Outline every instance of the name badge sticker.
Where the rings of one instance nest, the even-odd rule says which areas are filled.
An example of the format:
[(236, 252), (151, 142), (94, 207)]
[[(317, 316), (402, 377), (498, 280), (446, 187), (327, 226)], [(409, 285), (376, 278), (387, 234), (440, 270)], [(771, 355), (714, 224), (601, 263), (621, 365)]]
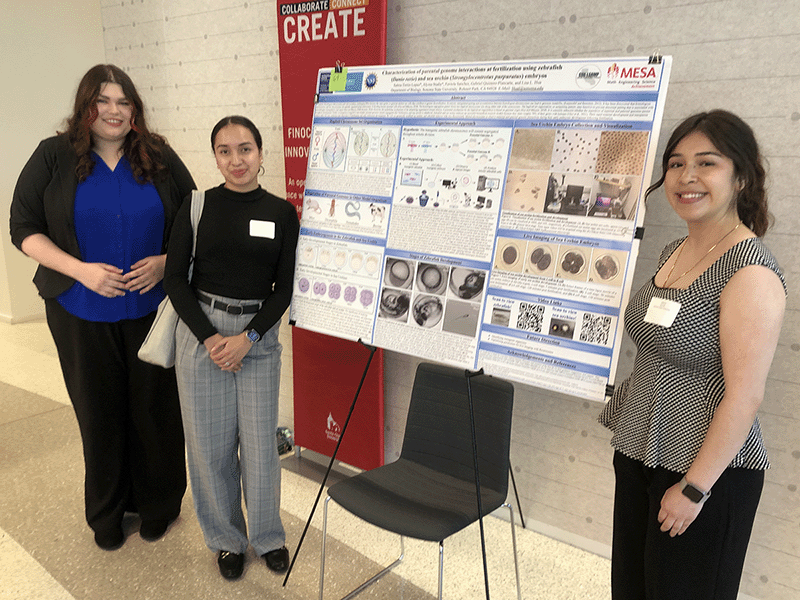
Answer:
[(643, 321), (665, 327), (670, 327), (673, 323), (681, 307), (681, 303), (665, 299), (653, 297)]
[(249, 232), (251, 237), (258, 237), (271, 239), (275, 239), (275, 223), (271, 221), (251, 220), (250, 223)]

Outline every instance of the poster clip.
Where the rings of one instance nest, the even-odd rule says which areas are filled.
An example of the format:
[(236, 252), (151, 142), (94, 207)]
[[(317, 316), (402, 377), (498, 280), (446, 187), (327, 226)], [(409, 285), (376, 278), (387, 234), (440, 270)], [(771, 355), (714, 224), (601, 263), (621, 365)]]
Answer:
[(337, 59), (336, 64), (334, 71), (336, 73), (342, 73), (344, 65), (344, 63), (338, 60)]
[(634, 235), (634, 239), (641, 240), (643, 239), (644, 235), (645, 228), (643, 227), (636, 227)]
[(607, 384), (605, 390), (605, 396), (608, 397), (612, 396), (614, 392), (615, 387), (614, 384)]
[(661, 64), (662, 62), (662, 56), (659, 49), (656, 49), (653, 53), (649, 58), (649, 63), (647, 64)]

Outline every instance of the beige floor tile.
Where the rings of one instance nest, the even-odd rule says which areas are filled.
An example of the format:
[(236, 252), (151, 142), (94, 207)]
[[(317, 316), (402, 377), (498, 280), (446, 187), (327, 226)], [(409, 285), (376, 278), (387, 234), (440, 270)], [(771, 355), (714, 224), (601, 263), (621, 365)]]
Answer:
[[(151, 544), (138, 537), (139, 518), (133, 515), (125, 517), (126, 541), (121, 549), (108, 553), (96, 548), (83, 516), (82, 488), (83, 472), (79, 431), (66, 395), (48, 329), (42, 321), (11, 326), (0, 322), (0, 600), (54, 599), (118, 600), (161, 599), (181, 600), (278, 598), (308, 600), (317, 597), (321, 540), (322, 499), (310, 527), (287, 585), (249, 551), (244, 578), (233, 583), (219, 577), (214, 555), (205, 548), (188, 491), (184, 501), (182, 513), (164, 538)], [(523, 598), (605, 600), (609, 598), (609, 561), (517, 526)], [(395, 558), (399, 549), (398, 538), (364, 523), (331, 503), (325, 599), (342, 595)], [(283, 459), (282, 511), (289, 548), (293, 555), (315, 498), (327, 461), (305, 451), (300, 458), (292, 455)], [(405, 560), (397, 569), (359, 597), (366, 598), (427, 600), (436, 596), (438, 549), (435, 543), (407, 540)], [(485, 598), (479, 532), (476, 524), (445, 541), (444, 597), (461, 600)], [(491, 598), (516, 598), (509, 523), (491, 516), (484, 520)], [(329, 484), (346, 476), (347, 468), (332, 472)]]

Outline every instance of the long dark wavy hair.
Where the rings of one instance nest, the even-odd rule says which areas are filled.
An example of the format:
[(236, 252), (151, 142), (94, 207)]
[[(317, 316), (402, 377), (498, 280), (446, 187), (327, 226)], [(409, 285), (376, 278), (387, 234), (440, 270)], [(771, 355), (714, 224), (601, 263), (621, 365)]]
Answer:
[(163, 148), (166, 144), (165, 138), (149, 130), (146, 123), (144, 105), (130, 77), (120, 68), (111, 64), (100, 64), (91, 68), (83, 77), (78, 87), (72, 115), (67, 119), (66, 133), (78, 156), (76, 172), (79, 181), (85, 180), (92, 172), (95, 162), (91, 155), (92, 145), (92, 135), (91, 126), (98, 116), (97, 99), (105, 83), (115, 83), (120, 85), (125, 96), (132, 105), (131, 130), (127, 135), (123, 144), (123, 152), (130, 163), (132, 171), (136, 179), (141, 182), (151, 182), (164, 176), (167, 170)]
[(742, 183), (742, 188), (735, 200), (738, 215), (742, 222), (761, 238), (771, 226), (771, 216), (768, 210), (766, 187), (766, 174), (761, 153), (753, 131), (741, 118), (725, 110), (718, 109), (692, 115), (677, 126), (668, 141), (662, 159), (662, 174), (659, 180), (649, 187), (645, 195), (647, 197), (664, 183), (670, 157), (681, 140), (691, 133), (699, 132), (705, 135), (722, 154), (732, 160), (736, 177)]

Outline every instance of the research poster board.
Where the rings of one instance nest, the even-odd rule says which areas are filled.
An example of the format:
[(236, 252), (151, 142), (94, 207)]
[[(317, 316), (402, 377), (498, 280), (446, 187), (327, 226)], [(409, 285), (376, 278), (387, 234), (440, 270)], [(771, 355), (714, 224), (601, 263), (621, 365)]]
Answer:
[(621, 315), (629, 295), (644, 214), (643, 194), (652, 173), (672, 58), (668, 57), (620, 58), (383, 66), (319, 70), (309, 151), (291, 318), (300, 327), (468, 369), (484, 369), (486, 373), (575, 396), (602, 401), (616, 368), (622, 330)]

